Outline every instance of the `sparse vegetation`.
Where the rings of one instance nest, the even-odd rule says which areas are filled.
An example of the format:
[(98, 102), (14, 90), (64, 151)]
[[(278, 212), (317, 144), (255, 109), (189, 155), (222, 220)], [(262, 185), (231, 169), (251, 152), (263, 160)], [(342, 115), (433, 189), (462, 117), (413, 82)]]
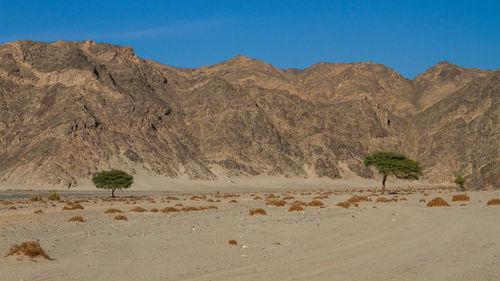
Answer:
[(453, 195), (451, 202), (452, 200), (452, 202), (463, 201), (469, 201), (470, 199), (470, 197), (469, 196), (465, 194), (460, 194), (462, 195)]
[(264, 209), (260, 208), (254, 208), (256, 209), (251, 209), (249, 210), (249, 214), (250, 216), (259, 215), (267, 215), (266, 211)]
[(166, 213), (176, 212), (180, 212), (180, 210), (176, 208), (172, 207), (167, 207), (163, 209), (162, 208), (161, 212)]
[(125, 172), (120, 170), (113, 170), (109, 171), (103, 171), (92, 177), (92, 181), (97, 188), (107, 189), (111, 190), (111, 194), (114, 199), (114, 193), (116, 189), (124, 189), (129, 188), (133, 183), (133, 177)]
[(316, 200), (313, 200), (307, 204), (307, 206), (311, 206), (320, 207), (324, 206), (324, 203), (320, 201)]
[(79, 216), (74, 216), (67, 221), (69, 222), (84, 222), (84, 221), (83, 217)]
[(140, 213), (144, 212), (147, 212), (147, 210), (141, 207), (136, 207), (132, 209), (128, 212), (142, 212)]
[(128, 221), (127, 217), (122, 215), (118, 215), (116, 216), (115, 216), (114, 220), (121, 220)]
[(428, 202), (427, 207), (438, 207), (445, 206), (450, 207), (450, 204), (440, 197), (437, 197)]
[(230, 240), (228, 241), (229, 245), (237, 245), (237, 241), (235, 240)]
[(270, 201), (266, 201), (266, 206), (270, 205), (279, 207), (284, 206), (288, 203), (287, 202), (283, 200), (268, 200)]
[(304, 211), (304, 208), (302, 206), (298, 205), (292, 205), (288, 210), (288, 212), (299, 211)]
[(120, 213), (123, 213), (121, 210), (117, 209), (109, 209), (104, 212), (106, 214)]
[(462, 191), (466, 190), (465, 189), (464, 185), (466, 182), (466, 180), (460, 176), (458, 176), (454, 181), (455, 184), (457, 184), (457, 190)]
[(29, 195), (29, 200), (33, 202), (40, 201), (44, 200), (43, 199), (43, 194), (40, 192), (36, 192), (38, 193), (33, 193)]
[(500, 205), (500, 199), (496, 198), (494, 199), (492, 199), (487, 202), (487, 206), (494, 205)]
[(34, 258), (39, 256), (49, 260), (51, 259), (45, 252), (41, 247), (39, 243), (35, 241), (28, 241), (18, 245), (13, 245), (10, 249), (10, 250), (5, 257), (17, 255), (23, 255), (27, 256), (31, 258)]
[(383, 177), (382, 182), (382, 189), (381, 193), (384, 194), (385, 192), (385, 188), (386, 180), (388, 176), (394, 176), (400, 179), (410, 179), (408, 180), (418, 179), (422, 174), (422, 169), (419, 162), (409, 159), (404, 155), (391, 152), (378, 152), (364, 158), (364, 162), (367, 167), (374, 166)]
[(57, 201), (61, 200), (61, 198), (59, 194), (56, 191), (52, 190), (54, 191), (49, 191), (49, 193), (47, 197), (48, 200), (51, 201)]

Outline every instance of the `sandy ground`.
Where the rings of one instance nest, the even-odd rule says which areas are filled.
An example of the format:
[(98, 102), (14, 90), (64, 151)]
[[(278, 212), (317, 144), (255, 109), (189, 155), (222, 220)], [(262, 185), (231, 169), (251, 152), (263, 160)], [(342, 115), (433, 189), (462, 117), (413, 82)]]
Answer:
[[(464, 202), (451, 202), (452, 196), (460, 193), (452, 190), (422, 190), (412, 189), (398, 190), (398, 194), (382, 196), (387, 199), (398, 197), (398, 202), (375, 203), (381, 196), (366, 190), (350, 190), (340, 191), (314, 191), (244, 192), (229, 194), (197, 194), (201, 199), (188, 194), (172, 194), (181, 200), (168, 199), (169, 194), (159, 192), (143, 193), (123, 192), (117, 201), (105, 201), (105, 193), (63, 193), (63, 202), (32, 202), (27, 199), (28, 192), (0, 192), (0, 280), (336, 280), (500, 280), (500, 206), (486, 206), (489, 199), (500, 198), (500, 191), (485, 191), (467, 192), (471, 200)], [(12, 245), (30, 240), (38, 241), (53, 260), (15, 256), (4, 257)], [(177, 205), (178, 209), (188, 206), (216, 206), (218, 209), (172, 213), (148, 211), (154, 208), (161, 209)], [(310, 202), (317, 196), (325, 205), (321, 207), (306, 206), (304, 211), (288, 212), (290, 205), (295, 200)], [(358, 202), (358, 207), (342, 208), (336, 204), (345, 201), (353, 195), (367, 196), (371, 201)], [(284, 207), (266, 205), (271, 193), (281, 198), (292, 196)], [(451, 207), (426, 207), (427, 202), (438, 196), (449, 202)], [(104, 214), (108, 208), (115, 208), (123, 211), (129, 221), (114, 221), (115, 214)], [(76, 210), (61, 210), (68, 203), (80, 202), (84, 209)], [(248, 211), (253, 208), (263, 208), (268, 214), (251, 216)], [(66, 222), (74, 215), (82, 216), (86, 222)], [(128, 212), (138, 206), (149, 210), (143, 213)], [(238, 245), (229, 245), (228, 240), (236, 240)], [(261, 200), (253, 200), (254, 196), (261, 196)], [(42, 210), (43, 214), (33, 214), (37, 210)]]

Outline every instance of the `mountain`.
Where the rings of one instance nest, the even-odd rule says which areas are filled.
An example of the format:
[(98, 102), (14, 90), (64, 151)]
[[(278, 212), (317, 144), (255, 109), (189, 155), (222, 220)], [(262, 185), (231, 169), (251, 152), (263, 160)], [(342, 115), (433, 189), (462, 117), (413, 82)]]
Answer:
[(0, 45), (0, 181), (71, 187), (102, 169), (119, 168), (135, 173), (209, 180), (224, 177), (271, 175), (290, 177), (317, 177), (340, 178), (352, 171), (362, 177), (374, 177), (373, 172), (363, 166), (362, 160), (367, 154), (380, 150), (402, 152), (423, 163), (425, 179), (440, 182), (450, 182), (458, 175), (466, 176), (471, 188), (498, 187), (500, 182), (499, 133), (500, 72), (464, 68), (442, 62), (412, 80), (406, 79), (390, 68), (370, 62), (350, 63), (320, 63), (305, 69), (280, 69), (261, 61), (239, 55), (221, 63), (196, 69), (178, 68), (139, 58), (130, 47), (96, 43), (92, 41), (44, 43), (24, 40)]

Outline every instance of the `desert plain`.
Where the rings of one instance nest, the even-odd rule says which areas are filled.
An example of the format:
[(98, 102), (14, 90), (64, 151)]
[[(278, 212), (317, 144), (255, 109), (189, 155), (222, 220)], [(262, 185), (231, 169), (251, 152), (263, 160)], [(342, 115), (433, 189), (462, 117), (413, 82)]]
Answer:
[[(48, 201), (43, 191), (43, 201), (30, 201), (29, 196), (40, 191), (0, 191), (0, 280), (314, 280), (500, 280), (500, 205), (495, 205), (495, 198), (500, 198), (500, 191), (475, 191), (459, 192), (453, 187), (420, 187), (391, 188), (384, 196), (376, 189), (326, 189), (302, 190), (281, 188), (273, 191), (243, 190), (236, 192), (200, 192), (124, 191), (112, 200), (106, 192), (91, 191), (61, 192), (61, 201)], [(50, 259), (13, 254), (8, 256), (12, 246), (33, 240), (41, 246)], [(438, 197), (446, 201), (445, 206), (428, 207), (429, 202)], [(68, 221), (78, 215), (83, 221)], [(114, 220), (118, 216), (124, 216), (128, 220)]]

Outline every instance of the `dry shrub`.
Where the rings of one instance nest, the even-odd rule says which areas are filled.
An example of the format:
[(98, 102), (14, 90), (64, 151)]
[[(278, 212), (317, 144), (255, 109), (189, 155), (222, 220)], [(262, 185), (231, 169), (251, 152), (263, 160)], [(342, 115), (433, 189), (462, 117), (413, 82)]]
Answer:
[(121, 220), (128, 221), (127, 217), (122, 215), (118, 215), (116, 216), (115, 216), (114, 220)]
[(182, 211), (186, 212), (193, 211), (199, 211), (200, 209), (196, 207), (191, 206), (187, 206), (183, 208), (182, 207)]
[(174, 196), (168, 196), (164, 199), (167, 200), (178, 200), (180, 199)]
[(283, 200), (292, 200), (296, 198), (292, 196), (291, 196), (286, 196), (281, 199)]
[(348, 207), (349, 209), (350, 203), (348, 202), (341, 202), (337, 204), (337, 206), (342, 207), (347, 209)]
[(212, 199), (208, 199), (207, 202), (212, 203), (215, 201)]
[(123, 213), (121, 210), (117, 209), (109, 209), (104, 212), (106, 214), (120, 213)]
[(39, 192), (35, 193), (29, 194), (29, 200), (32, 201), (42, 201), (43, 199), (43, 193)]
[(365, 201), (370, 201), (372, 200), (367, 197), (369, 196), (359, 196), (355, 195), (353, 196), (346, 201), (349, 202), (351, 204), (357, 203)]
[(185, 206), (181, 203), (178, 203), (174, 205), (177, 206), (179, 207), (180, 206)]
[(277, 246), (282, 245), (278, 242), (273, 242), (272, 245)]
[(79, 216), (74, 216), (67, 221), (69, 222), (84, 222), (84, 221), (83, 217)]
[(207, 197), (194, 195), (189, 199), (194, 200), (202, 200), (207, 199), (205, 198)]
[(452, 200), (452, 202), (463, 201), (469, 201), (470, 199), (471, 198), (467, 195), (465, 194), (461, 194), (459, 195), (453, 195), (451, 202)]
[(385, 197), (379, 197), (378, 199), (377, 197), (376, 203), (388, 203), (393, 202), (393, 199), (383, 198)]
[(324, 206), (324, 203), (320, 201), (316, 200), (314, 200), (310, 202), (306, 205), (309, 206), (315, 206), (319, 207)]
[(326, 195), (321, 195), (313, 197), (313, 199), (327, 199), (330, 197)]
[(266, 197), (266, 199), (277, 198), (279, 198), (279, 196), (274, 195), (276, 194), (270, 193), (272, 194), (268, 194)]
[(238, 203), (238, 201), (233, 199), (234, 200), (231, 200), (227, 203)]
[(3, 205), (13, 205), (14, 203), (10, 201), (0, 201)]
[(43, 210), (38, 210), (34, 211), (34, 214), (42, 214), (43, 212)]
[(207, 209), (217, 209), (219, 208), (213, 205), (210, 206), (208, 206)]
[(288, 212), (299, 211), (304, 211), (304, 208), (299, 205), (292, 205), (288, 210)]
[(284, 206), (288, 203), (287, 202), (283, 200), (269, 200), (271, 201), (266, 201), (266, 206), (270, 205), (279, 207)]
[(422, 198), (418, 201), (421, 202), (426, 202), (426, 199), (424, 198)]
[(155, 213), (159, 212), (160, 211), (156, 208), (154, 208), (149, 211)]
[(229, 245), (237, 245), (237, 241), (235, 240), (230, 240), (228, 241)]
[(7, 209), (11, 210), (16, 210), (18, 209), (14, 206), (12, 206)]
[(136, 207), (132, 209), (128, 212), (142, 212), (140, 213), (144, 212), (147, 212), (147, 210), (141, 207)]
[(462, 207), (467, 205), (464, 203), (463, 203), (459, 205), (462, 206)]
[(163, 209), (162, 208), (161, 212), (166, 213), (176, 212), (180, 212), (180, 210), (174, 207), (167, 207)]
[(305, 202), (298, 200), (295, 201), (290, 204), (293, 205), (307, 206), (307, 202), (306, 204)]
[(311, 195), (311, 192), (304, 192), (300, 193), (300, 195), (304, 196)]
[(431, 207), (450, 206), (450, 204), (440, 197), (437, 197), (428, 202), (427, 207)]
[(500, 205), (500, 199), (496, 198), (494, 199), (492, 199), (487, 202), (487, 206), (494, 205)]
[(429, 196), (429, 194), (428, 193), (424, 193), (423, 196)]
[(255, 200), (262, 200), (262, 197), (258, 196), (256, 196), (252, 199)]
[(35, 241), (28, 241), (18, 245), (14, 245), (11, 247), (9, 252), (5, 257), (17, 255), (23, 255), (27, 256), (31, 258), (37, 257), (39, 256), (49, 260), (51, 259), (45, 252), (41, 247), (39, 243)]
[[(84, 209), (83, 206), (82, 206), (79, 204), (72, 204), (72, 206), (68, 206), (64, 206), (62, 210), (73, 210)], [(69, 205), (69, 203), (67, 204)]]
[(253, 216), (254, 215), (267, 215), (266, 211), (264, 209), (260, 208), (256, 208), (254, 209), (250, 209), (249, 211), (249, 215)]

